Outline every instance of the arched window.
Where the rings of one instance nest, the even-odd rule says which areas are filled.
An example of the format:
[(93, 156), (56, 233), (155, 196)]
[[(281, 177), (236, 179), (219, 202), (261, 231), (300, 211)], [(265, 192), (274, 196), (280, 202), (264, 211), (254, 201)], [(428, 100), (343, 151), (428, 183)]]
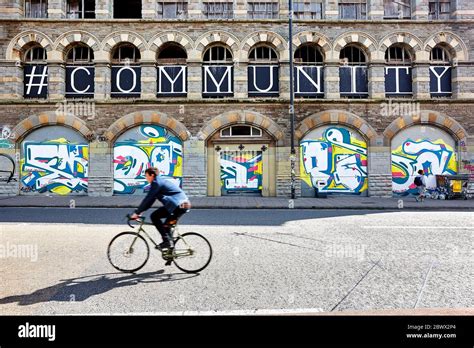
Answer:
[(250, 51), (249, 58), (249, 62), (254, 63), (273, 63), (278, 62), (278, 58), (276, 53), (274, 49), (272, 47), (264, 45), (261, 45), (254, 48)]
[(206, 98), (216, 98), (229, 97), (233, 96), (233, 59), (232, 54), (228, 48), (222, 45), (213, 45), (206, 50), (203, 56), (203, 84), (202, 95)]
[(233, 125), (228, 127), (221, 130), (220, 135), (222, 137), (262, 137), (262, 130), (259, 128), (247, 125)]
[(47, 55), (46, 50), (38, 44), (34, 44), (25, 51), (23, 58), (24, 65), (23, 69), (24, 77), (24, 98), (39, 98), (43, 99), (47, 98), (48, 88), (48, 76)]
[(233, 62), (232, 57), (232, 55), (229, 49), (223, 46), (217, 45), (208, 48), (205, 53), (203, 59), (204, 64), (228, 64)]
[(312, 44), (304, 44), (297, 48), (294, 55), (295, 61), (295, 67), (294, 71), (295, 97), (315, 98), (324, 98), (324, 84), (323, 79), (324, 69), (323, 64), (324, 58), (319, 46)]
[(66, 61), (69, 64), (82, 64), (91, 63), (94, 59), (94, 53), (92, 49), (88, 46), (84, 44), (79, 44), (74, 46), (68, 51)]
[(349, 44), (340, 51), (340, 60), (341, 64), (340, 69), (340, 93), (341, 97), (352, 98), (368, 98), (367, 58), (366, 53), (358, 46)]
[(367, 60), (366, 56), (364, 51), (358, 47), (354, 45), (349, 45), (342, 49), (340, 53), (340, 59), (343, 64), (356, 65), (365, 64)]
[(124, 64), (137, 63), (141, 59), (140, 52), (137, 47), (132, 44), (124, 43), (120, 44), (114, 49), (112, 57), (114, 63)]
[(452, 69), (451, 65), (452, 55), (445, 46), (439, 44), (432, 49), (430, 53), (430, 94), (432, 98), (448, 97), (452, 97)]
[(24, 58), (24, 62), (27, 63), (45, 63), (47, 58), (47, 54), (45, 49), (39, 45), (35, 45), (31, 47), (25, 52)]
[(249, 59), (248, 72), (248, 93), (249, 97), (279, 97), (279, 71), (278, 56), (275, 50), (271, 47), (267, 45), (258, 45), (250, 50), (248, 61)]
[(141, 91), (141, 68), (139, 64), (141, 56), (140, 57), (140, 52), (137, 47), (129, 43), (123, 43), (116, 46), (112, 53), (112, 65), (111, 69), (112, 81), (111, 96), (117, 98), (139, 98)]
[(90, 47), (82, 43), (73, 45), (67, 52), (66, 57), (66, 98), (94, 98), (94, 82), (95, 70), (93, 65), (94, 53)]
[(320, 49), (317, 45), (311, 44), (305, 44), (297, 48), (294, 55), (295, 61), (296, 64), (313, 65), (322, 65), (324, 59)]
[(410, 53), (406, 47), (394, 45), (388, 48), (385, 53), (385, 59), (387, 64), (406, 65), (411, 65), (412, 61), (412, 57)]
[(395, 44), (388, 48), (385, 53), (385, 60), (386, 64), (385, 69), (385, 93), (386, 97), (412, 97), (412, 66), (413, 54), (411, 53), (406, 45), (401, 45)]
[(187, 88), (186, 84), (187, 78), (187, 69), (186, 64), (187, 54), (184, 48), (180, 45), (176, 43), (169, 43), (161, 47), (157, 55), (157, 67), (158, 85), (157, 96), (179, 97), (183, 97), (187, 95)]

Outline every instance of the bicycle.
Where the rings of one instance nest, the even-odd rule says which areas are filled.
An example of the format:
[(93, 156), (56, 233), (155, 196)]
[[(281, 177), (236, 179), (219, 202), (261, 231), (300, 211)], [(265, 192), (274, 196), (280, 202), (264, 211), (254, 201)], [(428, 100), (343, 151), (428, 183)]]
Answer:
[[(155, 226), (151, 223), (145, 222), (145, 217), (141, 217), (135, 221), (139, 223), (137, 232), (130, 231), (122, 232), (115, 236), (108, 245), (107, 254), (109, 261), (114, 268), (122, 272), (133, 273), (144, 267), (148, 260), (150, 255), (150, 248), (145, 237), (153, 244), (155, 249), (161, 251), (162, 257), (166, 262), (165, 265), (169, 266), (172, 262), (177, 268), (186, 273), (198, 273), (207, 267), (211, 260), (213, 252), (211, 245), (205, 237), (195, 232), (189, 232), (180, 234), (177, 229), (177, 219), (170, 221), (169, 225), (173, 238), (174, 244), (174, 248), (162, 250), (159, 245), (153, 239), (145, 230), (142, 226), (146, 225)], [(127, 224), (132, 228), (136, 228), (129, 223), (134, 220), (127, 213)], [(124, 262), (131, 261), (133, 265), (120, 265), (121, 258), (123, 258)], [(194, 260), (195, 265), (191, 266)]]

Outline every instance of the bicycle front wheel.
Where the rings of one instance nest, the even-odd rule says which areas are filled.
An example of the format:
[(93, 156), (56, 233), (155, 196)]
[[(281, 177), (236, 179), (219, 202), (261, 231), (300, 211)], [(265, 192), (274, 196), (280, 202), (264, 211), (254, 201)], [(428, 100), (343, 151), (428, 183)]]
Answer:
[(212, 247), (208, 240), (200, 234), (193, 232), (183, 234), (175, 240), (175, 246), (173, 250), (173, 262), (177, 268), (187, 273), (196, 273), (201, 271), (209, 265), (212, 257)]
[(131, 273), (137, 271), (143, 267), (148, 260), (150, 252), (148, 243), (146, 241), (142, 236), (134, 232), (122, 232), (113, 238), (109, 244), (107, 252), (108, 259), (113, 267), (122, 272), (129, 272)]

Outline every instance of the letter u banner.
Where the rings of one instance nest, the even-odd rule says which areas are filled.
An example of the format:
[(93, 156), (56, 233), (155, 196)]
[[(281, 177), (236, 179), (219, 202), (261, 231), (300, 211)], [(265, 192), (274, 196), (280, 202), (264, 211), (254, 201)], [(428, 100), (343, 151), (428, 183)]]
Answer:
[(256, 65), (248, 67), (248, 94), (250, 97), (257, 96), (264, 96), (277, 97), (279, 94), (279, 68), (277, 65), (261, 66)]
[(111, 70), (112, 75), (111, 82), (112, 80), (111, 93), (111, 97), (128, 98), (126, 97), (135, 98), (139, 98), (141, 91), (141, 67), (137, 66), (113, 66)]

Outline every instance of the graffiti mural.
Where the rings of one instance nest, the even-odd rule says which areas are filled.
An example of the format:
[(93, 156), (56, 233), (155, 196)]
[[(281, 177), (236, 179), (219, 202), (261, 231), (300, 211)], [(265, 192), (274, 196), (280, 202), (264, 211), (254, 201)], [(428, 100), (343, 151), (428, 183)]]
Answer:
[(427, 190), (434, 190), (436, 187), (436, 174), (457, 174), (457, 163), (454, 148), (446, 140), (441, 138), (433, 140), (419, 138), (415, 138), (416, 140), (407, 139), (400, 145), (395, 148), (392, 147), (392, 180), (393, 192), (397, 194), (406, 195), (411, 193), (416, 194), (417, 190), (414, 184), (414, 179), (420, 169), (424, 170)]
[(314, 188), (318, 187), (318, 182), (322, 182), (320, 190), (326, 193), (361, 194), (367, 190), (367, 145), (363, 138), (357, 136), (345, 128), (332, 126), (318, 128), (307, 135), (300, 145), (300, 170), (302, 182), (302, 194), (306, 196), (312, 196), (314, 193)]
[(221, 175), (221, 183), (224, 193), (233, 192), (244, 191), (261, 192), (262, 188), (262, 176), (263, 172), (262, 155), (262, 151), (225, 151), (221, 153), (220, 161)]
[(52, 140), (39, 142), (24, 141), (22, 145), (22, 152), (23, 156), (20, 162), (21, 174), (21, 183), (20, 188), (22, 192), (35, 192), (39, 193), (50, 192), (62, 195), (66, 195), (72, 193), (86, 193), (88, 186), (88, 144), (76, 144), (70, 143), (65, 137)]
[(113, 156), (114, 172), (114, 194), (124, 194), (143, 193), (147, 183), (145, 179), (145, 170), (150, 167), (157, 167), (161, 176), (166, 177), (181, 185), (182, 175), (183, 151), (181, 141), (166, 129), (160, 126), (148, 125), (141, 126), (127, 131), (119, 137), (114, 146)]

